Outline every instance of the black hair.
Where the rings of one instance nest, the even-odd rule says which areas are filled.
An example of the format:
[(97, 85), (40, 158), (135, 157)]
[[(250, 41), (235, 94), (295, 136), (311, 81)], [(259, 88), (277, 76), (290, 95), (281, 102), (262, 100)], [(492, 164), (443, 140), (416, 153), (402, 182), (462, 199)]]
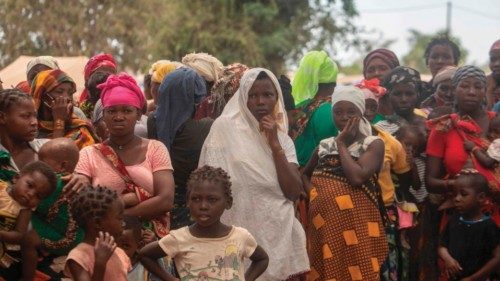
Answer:
[(149, 74), (145, 74), (143, 80), (144, 87), (146, 87), (146, 85), (150, 86), (151, 81), (152, 77), (152, 74), (147, 73)]
[(288, 77), (284, 75), (281, 75), (277, 82), (279, 82), (283, 97), (286, 112), (287, 111), (294, 110), (295, 108), (295, 103), (294, 98), (292, 95), (292, 86)]
[(140, 221), (137, 217), (133, 216), (124, 216), (124, 230), (131, 230), (133, 234), (134, 239), (139, 242), (142, 238), (142, 225)]
[(256, 80), (269, 79), (270, 79), (269, 75), (264, 71), (261, 71), (256, 78)]
[(98, 85), (104, 83), (110, 75), (108, 72), (96, 71), (90, 77), (87, 83), (87, 88), (91, 99), (96, 101), (100, 98), (101, 90), (97, 88)]
[(447, 37), (443, 35), (432, 38), (431, 40), (428, 44), (425, 50), (424, 56), (426, 64), (427, 64), (433, 47), (439, 45), (445, 45), (450, 47), (452, 51), (454, 64), (457, 65), (460, 59), (461, 53), (459, 48), (458, 45)]
[(34, 172), (38, 172), (44, 176), (47, 180), (49, 184), (51, 190), (50, 194), (51, 193), (56, 189), (57, 183), (57, 177), (54, 171), (49, 165), (44, 162), (40, 161), (34, 161), (24, 166), (20, 171), (19, 175), (22, 176), (28, 174), (33, 174)]
[(0, 112), (7, 112), (12, 105), (16, 104), (22, 100), (32, 100), (32, 96), (29, 95), (25, 93), (18, 89), (14, 88), (15, 89), (5, 89), (0, 91)]
[(468, 184), (468, 187), (474, 189), (476, 193), (483, 193), (483, 192), (487, 194), (489, 193), (490, 189), (487, 179), (475, 169), (462, 169), (456, 177), (456, 180), (466, 180)]
[(119, 199), (116, 191), (100, 186), (95, 187), (87, 186), (77, 193), (72, 199), (70, 205), (70, 211), (74, 219), (79, 226), (85, 229), (87, 223), (93, 221), (94, 223), (98, 223), (105, 217), (113, 202)]
[(188, 180), (187, 185), (187, 196), (189, 197), (190, 192), (193, 187), (198, 185), (205, 181), (212, 182), (210, 183), (220, 184), (224, 189), (224, 194), (226, 198), (232, 201), (232, 197), (230, 176), (223, 169), (219, 168), (212, 167), (212, 166), (205, 165), (192, 172)]
[(437, 107), (436, 107), (429, 113), (428, 118), (429, 120), (437, 118), (448, 114), (452, 114), (453, 113), (453, 109), (449, 106), (439, 106)]

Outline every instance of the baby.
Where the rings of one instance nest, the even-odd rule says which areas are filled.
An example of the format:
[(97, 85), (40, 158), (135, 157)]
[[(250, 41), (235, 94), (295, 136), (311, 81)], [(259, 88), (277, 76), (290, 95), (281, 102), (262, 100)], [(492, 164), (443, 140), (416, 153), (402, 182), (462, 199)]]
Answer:
[[(42, 146), (39, 151), (38, 156), (40, 160), (48, 164), (56, 173), (58, 177), (56, 188), (52, 195), (42, 201), (34, 213), (31, 219), (32, 229), (29, 230), (24, 240), (23, 247), (23, 280), (32, 280), (39, 261), (38, 253), (43, 252), (44, 264), (48, 263), (47, 259), (51, 256), (64, 256), (83, 239), (83, 232), (76, 224), (68, 211), (68, 199), (63, 191), (64, 183), (64, 176), (71, 175), (73, 172), (79, 159), (79, 151), (77, 146), (71, 139), (65, 138), (57, 138), (49, 141)], [(54, 272), (45, 268), (37, 269), (42, 273), (52, 275)], [(62, 271), (62, 267), (58, 270), (54, 270), (56, 273)], [(56, 278), (59, 276), (52, 276), (51, 277)]]
[(497, 116), (491, 120), (487, 137), (491, 143), (486, 151), (477, 146), (471, 141), (465, 141), (464, 146), (465, 150), (473, 154), (476, 158), (485, 168), (495, 168), (498, 164), (500, 160), (500, 117)]
[(32, 212), (39, 204), (41, 200), (50, 196), (53, 192), (57, 183), (57, 179), (53, 170), (46, 164), (40, 161), (35, 161), (24, 166), (20, 173), (14, 177), (11, 184), (4, 182), (0, 182), (0, 252), (4, 253), (0, 260), (0, 275), (7, 280), (18, 280), (20, 277), (20, 264), (15, 263), (20, 257), (19, 246), (22, 244), (23, 238), (27, 231)]

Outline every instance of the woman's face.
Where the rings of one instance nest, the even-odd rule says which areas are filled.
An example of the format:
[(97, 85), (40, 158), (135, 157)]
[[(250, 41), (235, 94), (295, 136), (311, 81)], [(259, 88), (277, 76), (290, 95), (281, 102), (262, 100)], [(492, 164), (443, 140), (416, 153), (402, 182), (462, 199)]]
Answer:
[(15, 140), (23, 141), (32, 141), (37, 135), (38, 131), (38, 127), (37, 112), (34, 103), (32, 99), (23, 99), (18, 102), (11, 105), (9, 109), (6, 112), (0, 113), (0, 124), (2, 124), (10, 137)]
[(390, 66), (381, 59), (379, 58), (373, 58), (368, 64), (365, 73), (365, 79), (370, 80), (368, 79), (377, 78), (381, 81), (391, 70)]
[(455, 65), (452, 48), (448, 45), (435, 45), (431, 50), (429, 54), (429, 59), (428, 57), (427, 65), (433, 77), (445, 66), (451, 66)]
[(141, 119), (141, 112), (136, 108), (132, 106), (128, 105), (118, 105), (114, 106), (111, 106), (104, 109), (104, 114), (103, 118), (110, 136), (125, 136), (134, 133), (134, 129), (137, 121)]
[(333, 118), (335, 124), (339, 131), (343, 130), (345, 126), (346, 126), (349, 119), (356, 117), (361, 117), (362, 115), (361, 111), (351, 102), (347, 101), (338, 101), (334, 106), (332, 110)]
[(446, 105), (452, 105), (454, 102), (454, 98), (451, 80), (446, 80), (438, 84), (435, 94), (441, 99), (445, 102)]
[(276, 105), (278, 98), (278, 94), (276, 89), (272, 81), (268, 77), (263, 79), (255, 80), (255, 81), (248, 93), (248, 97), (247, 106), (252, 114), (259, 122), (264, 116), (273, 114), (274, 109)]
[(378, 105), (377, 101), (371, 98), (367, 98), (369, 99), (365, 99), (365, 108), (364, 117), (371, 123), (375, 117), (377, 113), (378, 109)]
[(458, 108), (460, 112), (472, 112), (481, 107), (483, 101), (484, 101), (486, 89), (486, 85), (478, 79), (473, 77), (463, 78), (465, 79), (460, 80), (457, 86), (454, 90), (457, 101)]
[(489, 66), (492, 72), (492, 76), (494, 77), (497, 82), (497, 84), (500, 84), (500, 49), (494, 49), (496, 50), (491, 50), (489, 54), (490, 59)]
[(403, 116), (407, 116), (412, 114), (417, 102), (417, 98), (418, 94), (415, 85), (412, 83), (401, 83), (394, 86), (389, 95), (389, 99), (394, 110), (397, 115)]

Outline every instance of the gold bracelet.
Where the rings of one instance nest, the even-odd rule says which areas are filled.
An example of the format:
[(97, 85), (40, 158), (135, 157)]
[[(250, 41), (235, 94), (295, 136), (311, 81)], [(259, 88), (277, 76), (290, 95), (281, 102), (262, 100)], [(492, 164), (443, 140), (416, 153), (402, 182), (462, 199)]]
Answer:
[(65, 126), (65, 121), (61, 119), (57, 119), (54, 123), (54, 128), (52, 129), (57, 130), (64, 130)]

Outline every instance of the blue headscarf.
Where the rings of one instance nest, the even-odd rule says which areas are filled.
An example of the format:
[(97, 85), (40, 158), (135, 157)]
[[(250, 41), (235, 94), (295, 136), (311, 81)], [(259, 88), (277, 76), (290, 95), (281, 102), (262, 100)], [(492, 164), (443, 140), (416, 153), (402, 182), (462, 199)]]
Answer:
[(160, 86), (159, 91), (156, 112), (155, 110), (157, 133), (158, 139), (164, 143), (169, 150), (173, 142), (177, 132), (185, 122), (193, 116), (195, 110), (195, 106), (207, 95), (205, 80), (193, 70), (189, 68), (182, 67), (172, 72), (165, 76)]

